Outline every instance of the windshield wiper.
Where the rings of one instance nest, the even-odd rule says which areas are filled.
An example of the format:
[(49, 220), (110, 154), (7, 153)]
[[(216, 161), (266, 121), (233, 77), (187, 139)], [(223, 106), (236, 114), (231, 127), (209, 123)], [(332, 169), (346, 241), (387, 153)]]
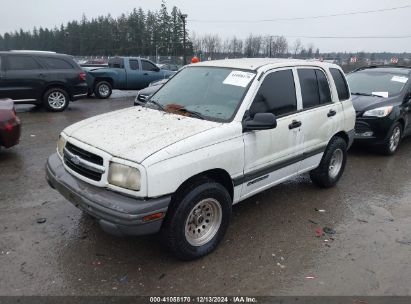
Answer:
[(165, 111), (165, 109), (163, 105), (151, 99), (148, 99), (146, 103), (146, 107), (148, 103), (151, 103), (155, 105), (156, 107), (157, 105), (157, 108), (163, 111)]
[(190, 116), (193, 116), (200, 119), (204, 120), (205, 118), (201, 113), (194, 111), (189, 110), (185, 108), (181, 108), (176, 111), (176, 112), (180, 111), (190, 114)]
[(352, 95), (367, 96), (380, 97), (381, 97), (381, 96), (373, 94), (360, 92), (355, 92), (350, 94)]

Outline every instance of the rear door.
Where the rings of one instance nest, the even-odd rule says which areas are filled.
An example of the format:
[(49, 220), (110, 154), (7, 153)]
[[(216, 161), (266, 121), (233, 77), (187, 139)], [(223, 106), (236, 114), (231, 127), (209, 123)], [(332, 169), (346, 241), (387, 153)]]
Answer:
[(128, 61), (127, 78), (127, 89), (131, 89), (131, 90), (135, 89), (139, 89), (143, 87), (145, 82), (144, 81), (143, 73), (141, 69), (140, 62), (137, 58), (133, 59), (131, 57)]
[(306, 170), (317, 166), (328, 143), (332, 136), (338, 132), (338, 129), (344, 118), (343, 108), (340, 102), (333, 102), (330, 86), (331, 83), (325, 71), (319, 68), (307, 67), (298, 67), (297, 72), (301, 91), (302, 105), (302, 130), (304, 145), (303, 160), (302, 165), (300, 170)]
[(10, 98), (16, 101), (32, 101), (41, 99), (42, 88), (44, 88), (46, 81), (46, 71), (40, 63), (35, 57), (31, 55), (10, 54), (4, 57), (5, 71), (3, 80), (4, 88), (4, 93), (5, 97)]

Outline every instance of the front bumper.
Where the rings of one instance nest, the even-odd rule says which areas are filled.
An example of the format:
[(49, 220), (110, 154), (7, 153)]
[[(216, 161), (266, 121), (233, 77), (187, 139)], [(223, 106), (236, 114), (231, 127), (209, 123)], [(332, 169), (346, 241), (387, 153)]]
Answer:
[(163, 218), (148, 222), (143, 221), (143, 217), (157, 213), (166, 213), (169, 204), (171, 200), (171, 195), (158, 198), (148, 199), (139, 199), (130, 197), (102, 188), (91, 185), (76, 178), (66, 171), (62, 162), (56, 153), (49, 157), (46, 166), (47, 180), (50, 186), (58, 191), (69, 201), (77, 207), (97, 219), (103, 230), (111, 234), (119, 236), (130, 235), (143, 235), (155, 233), (159, 231), (162, 224)]
[(357, 117), (355, 127), (355, 142), (360, 143), (364, 143), (376, 145), (384, 144), (388, 137), (390, 131), (395, 121), (390, 117), (379, 118), (373, 117)]

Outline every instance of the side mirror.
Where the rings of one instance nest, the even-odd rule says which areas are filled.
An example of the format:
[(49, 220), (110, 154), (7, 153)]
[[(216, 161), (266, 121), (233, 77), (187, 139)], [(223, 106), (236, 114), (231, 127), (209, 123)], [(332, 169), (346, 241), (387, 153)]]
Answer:
[(277, 121), (275, 115), (271, 113), (256, 113), (253, 119), (247, 119), (243, 121), (243, 130), (244, 132), (248, 131), (261, 130), (266, 130), (273, 129), (277, 127)]
[(160, 70), (160, 68), (159, 67), (155, 67), (154, 70), (155, 72), (159, 72)]
[(411, 103), (411, 92), (410, 92), (406, 94), (404, 98), (404, 103)]

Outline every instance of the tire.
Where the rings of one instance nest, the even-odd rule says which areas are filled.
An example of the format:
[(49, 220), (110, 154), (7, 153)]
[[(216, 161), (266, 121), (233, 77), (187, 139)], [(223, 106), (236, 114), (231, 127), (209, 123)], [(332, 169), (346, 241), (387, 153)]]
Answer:
[(347, 157), (347, 143), (343, 138), (339, 137), (333, 137), (330, 141), (325, 151), (319, 166), (315, 169), (310, 172), (310, 177), (313, 183), (318, 186), (322, 188), (329, 188), (334, 186), (338, 182), (342, 175), (344, 171), (346, 163)]
[(382, 154), (387, 155), (387, 156), (395, 154), (395, 153), (398, 149), (402, 136), (402, 125), (398, 122), (396, 122), (390, 131), (387, 139), (382, 146), (381, 149)]
[(102, 99), (106, 99), (110, 97), (112, 93), (112, 86), (109, 82), (105, 81), (101, 81), (97, 82), (94, 88), (94, 93), (98, 98)]
[(192, 260), (200, 258), (208, 254), (214, 250), (223, 238), (227, 230), (231, 215), (232, 201), (230, 196), (226, 189), (221, 185), (211, 180), (206, 180), (187, 190), (171, 204), (161, 230), (161, 239), (163, 244), (178, 258), (182, 260)]
[(43, 104), (45, 108), (49, 111), (54, 112), (59, 112), (63, 111), (68, 107), (69, 103), (69, 96), (67, 92), (63, 89), (59, 88), (51, 88), (44, 94), (43, 99)]

